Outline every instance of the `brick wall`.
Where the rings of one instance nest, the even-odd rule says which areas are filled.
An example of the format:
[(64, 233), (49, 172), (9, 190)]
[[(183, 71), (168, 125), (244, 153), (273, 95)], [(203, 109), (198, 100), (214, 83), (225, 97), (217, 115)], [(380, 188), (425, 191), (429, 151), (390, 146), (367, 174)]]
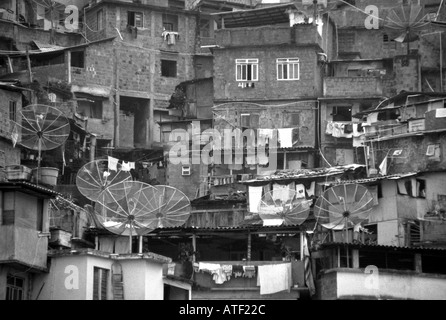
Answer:
[(224, 129), (232, 129), (236, 127), (240, 128), (240, 113), (254, 113), (259, 115), (259, 128), (283, 128), (290, 127), (288, 123), (291, 113), (300, 113), (300, 122), (299, 126), (294, 126), (300, 128), (299, 134), (300, 140), (299, 145), (306, 146), (314, 146), (315, 140), (315, 128), (316, 124), (315, 111), (315, 103), (309, 102), (294, 102), (285, 103), (281, 106), (267, 105), (260, 106), (256, 104), (242, 103), (233, 102), (214, 108), (214, 128), (222, 133)]
[(314, 44), (322, 47), (322, 39), (318, 32), (316, 27), (311, 24), (300, 24), (293, 27), (285, 26), (267, 26), (244, 28), (221, 29), (215, 31), (216, 41), (218, 45), (223, 47), (248, 46), (256, 46), (260, 44), (277, 45), (292, 43), (299, 45), (303, 45)]
[(382, 95), (382, 83), (380, 78), (374, 77), (329, 77), (324, 79), (324, 95), (327, 96), (353, 96), (351, 97), (361, 96), (363, 97), (368, 95), (373, 96)]
[[(215, 50), (214, 57), (214, 100), (248, 100), (252, 99), (261, 100), (288, 99), (310, 97), (322, 95), (321, 76), (321, 69), (317, 62), (317, 56), (314, 48), (308, 47), (304, 47), (282, 46), (279, 51), (276, 47), (265, 47), (235, 48), (219, 50)], [(249, 58), (259, 59), (259, 81), (254, 82), (255, 88), (242, 88), (238, 87), (239, 82), (236, 81), (236, 59), (246, 59)], [(276, 59), (279, 58), (293, 58), (295, 57), (299, 58), (300, 64), (300, 79), (289, 81), (278, 81)]]
[[(389, 167), (388, 174), (413, 172), (420, 171), (441, 171), (446, 169), (446, 160), (444, 151), (446, 147), (446, 133), (441, 133), (437, 134), (432, 134), (421, 136), (402, 138), (380, 142), (380, 147), (383, 151), (375, 154), (376, 159), (375, 163), (379, 166), (389, 149), (401, 149), (404, 151), (402, 157), (393, 159)], [(426, 156), (428, 145), (439, 144), (441, 154), (439, 160), (435, 160)]]
[[(39, 29), (28, 28), (24, 26), (3, 21), (0, 21), (0, 33), (3, 37), (13, 39), (15, 42), (15, 44), (19, 50), (26, 50), (27, 46), (30, 42), (34, 40), (43, 43), (50, 43), (50, 31), (47, 31)], [(78, 34), (67, 34), (55, 32), (55, 44), (61, 46), (67, 47), (72, 46), (83, 43), (83, 37)]]
[(404, 55), (406, 56), (399, 56), (395, 57), (394, 62), (395, 82), (396, 80), (395, 87), (396, 91), (399, 92), (403, 90), (415, 92), (419, 91), (418, 57), (417, 55), (411, 56)]

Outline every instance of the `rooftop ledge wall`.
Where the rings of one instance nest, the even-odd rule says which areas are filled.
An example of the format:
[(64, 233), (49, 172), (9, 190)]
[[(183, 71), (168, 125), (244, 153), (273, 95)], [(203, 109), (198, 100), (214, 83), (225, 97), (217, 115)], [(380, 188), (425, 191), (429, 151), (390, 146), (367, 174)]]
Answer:
[(236, 28), (216, 30), (216, 44), (221, 47), (239, 47), (266, 45), (295, 44), (293, 45), (317, 45), (322, 47), (322, 38), (317, 31), (317, 27), (310, 24), (306, 25), (298, 25), (291, 27), (282, 25), (278, 26), (266, 26), (256, 27)]

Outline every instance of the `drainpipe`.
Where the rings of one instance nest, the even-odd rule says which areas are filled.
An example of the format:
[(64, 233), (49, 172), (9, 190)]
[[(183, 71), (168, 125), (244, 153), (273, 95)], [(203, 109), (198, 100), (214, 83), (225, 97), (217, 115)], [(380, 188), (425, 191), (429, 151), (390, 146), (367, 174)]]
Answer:
[(120, 121), (119, 116), (120, 106), (119, 85), (119, 78), (118, 57), (117, 49), (115, 46), (114, 51), (114, 85), (115, 89), (114, 110), (114, 146), (115, 148), (119, 146), (119, 123)]

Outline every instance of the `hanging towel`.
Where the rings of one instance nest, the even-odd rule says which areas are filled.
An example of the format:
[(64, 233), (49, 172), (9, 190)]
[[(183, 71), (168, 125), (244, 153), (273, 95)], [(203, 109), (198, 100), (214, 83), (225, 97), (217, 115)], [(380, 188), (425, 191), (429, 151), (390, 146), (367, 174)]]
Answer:
[(327, 135), (333, 135), (333, 130), (334, 128), (333, 123), (332, 121), (328, 121), (327, 123), (326, 132)]
[(199, 262), (199, 266), (198, 267), (199, 271), (211, 273), (211, 274), (221, 268), (220, 264), (216, 264), (208, 263)]
[(344, 127), (344, 132), (345, 134), (349, 134), (353, 133), (353, 125), (351, 124), (345, 124)]
[(287, 290), (289, 292), (292, 285), (291, 263), (283, 263), (285, 264), (264, 265), (258, 267), (258, 277), (260, 285), (260, 294), (262, 295), (275, 293)]
[(288, 185), (284, 185), (274, 184), (273, 187), (273, 197), (272, 197), (274, 201), (281, 200), (282, 202), (286, 202), (289, 198), (289, 194), (290, 194), (289, 190)]
[(258, 187), (253, 186), (249, 186), (249, 211), (254, 213), (258, 213), (258, 209), (262, 196), (263, 187), (262, 186)]
[(307, 193), (309, 197), (314, 196), (315, 194), (315, 183), (316, 185), (315, 181), (312, 181), (309, 189), (307, 189)]
[(220, 266), (219, 268), (213, 271), (212, 273), (213, 279), (216, 284), (222, 284), (228, 280), (226, 276), (226, 274)]
[(222, 271), (225, 273), (227, 280), (230, 280), (233, 271), (232, 270), (232, 265), (222, 265)]
[(293, 147), (292, 138), (292, 136), (293, 128), (280, 128), (282, 129), (278, 129), (278, 134), (281, 148), (289, 148)]
[(129, 162), (129, 168), (132, 169), (136, 169), (135, 164), (135, 162)]
[(359, 130), (360, 125), (362, 129), (362, 127), (361, 124), (355, 123), (353, 125), (353, 137), (355, 138), (360, 137), (364, 134), (363, 129), (361, 133)]
[(340, 138), (344, 134), (343, 132), (343, 128), (340, 123), (333, 123), (333, 131), (332, 136), (336, 138)]
[(119, 159), (118, 159), (108, 156), (108, 169), (110, 170), (117, 171), (117, 166)]
[(298, 184), (298, 186), (297, 184), (295, 188), (296, 190), (296, 198), (300, 199), (301, 198), (305, 198), (305, 186), (302, 184)]
[(128, 162), (124, 162), (124, 160), (122, 163), (121, 170), (125, 172), (131, 171), (130, 170), (130, 166)]

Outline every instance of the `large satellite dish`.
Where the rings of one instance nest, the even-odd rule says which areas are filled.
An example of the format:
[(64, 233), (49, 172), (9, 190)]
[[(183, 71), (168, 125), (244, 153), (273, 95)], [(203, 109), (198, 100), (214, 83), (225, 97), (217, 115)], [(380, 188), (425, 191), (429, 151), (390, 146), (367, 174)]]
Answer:
[(111, 197), (107, 188), (125, 181), (131, 181), (132, 177), (130, 171), (121, 171), (121, 165), (117, 163), (117, 170), (108, 170), (108, 160), (95, 160), (84, 165), (78, 172), (76, 178), (76, 185), (81, 194), (90, 200), (95, 202), (101, 199), (101, 202), (112, 202), (117, 199), (120, 200), (120, 195), (126, 194), (122, 192), (120, 193), (115, 190), (115, 198)]
[(409, 43), (415, 41), (419, 39), (419, 33), (428, 26), (430, 22), (426, 14), (424, 14), (422, 6), (409, 4), (409, 5), (402, 6), (391, 10), (387, 16), (384, 23), (385, 28), (390, 29), (398, 34), (398, 37), (393, 40), (395, 41), (404, 43), (408, 43), (408, 54), (410, 51)]
[(132, 181), (125, 181), (108, 186), (97, 198), (94, 212), (99, 223), (106, 229), (115, 234), (129, 236), (130, 240), (130, 252), (131, 250), (131, 240), (133, 236), (142, 236), (152, 231), (157, 228), (164, 228), (180, 226), (184, 224), (190, 215), (190, 201), (186, 195), (177, 189), (169, 186), (153, 186), (142, 182)]
[(49, 106), (38, 104), (34, 104), (23, 108), (19, 113), (17, 122), (10, 120), (13, 124), (12, 134), (11, 135), (17, 139), (17, 143), (28, 149), (34, 150), (38, 151), (38, 167), (40, 167), (41, 153), (43, 151), (55, 149), (65, 143), (70, 133), (70, 125), (68, 120), (61, 111)]
[(312, 200), (306, 200), (305, 197), (301, 197), (295, 190), (291, 189), (280, 190), (279, 196), (276, 191), (267, 192), (262, 198), (259, 205), (259, 215), (264, 222), (264, 224), (269, 224), (269, 222), (278, 225), (300, 225), (308, 218), (310, 211), (310, 207), (312, 203)]
[(314, 207), (314, 214), (319, 224), (328, 229), (337, 230), (347, 229), (367, 220), (374, 205), (373, 196), (366, 187), (358, 184), (345, 184), (334, 186), (325, 191), (317, 200)]

